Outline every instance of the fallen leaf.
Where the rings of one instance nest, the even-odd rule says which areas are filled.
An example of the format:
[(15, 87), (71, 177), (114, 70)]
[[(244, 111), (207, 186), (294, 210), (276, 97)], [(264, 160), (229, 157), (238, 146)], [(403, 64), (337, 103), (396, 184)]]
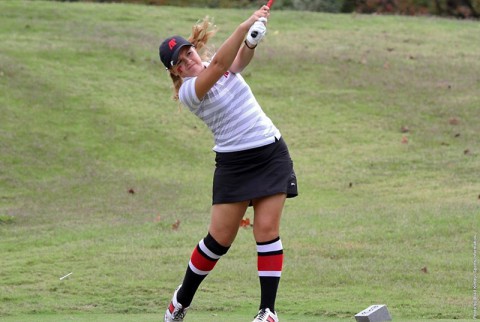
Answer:
[(428, 273), (427, 267), (426, 266), (422, 268), (421, 267), (421, 271), (424, 273)]
[(128, 191), (129, 194), (135, 194), (135, 192), (133, 188), (130, 188)]
[(461, 122), (460, 121), (458, 118), (454, 117), (453, 117), (449, 119), (449, 124), (452, 125), (457, 125)]
[(467, 150), (464, 150), (464, 154), (466, 155), (470, 154), (470, 150), (469, 149), (465, 149)]
[(175, 222), (175, 223), (172, 224), (172, 229), (174, 230), (178, 230), (178, 229), (180, 225), (180, 220), (177, 219)]
[(244, 219), (242, 219), (240, 223), (240, 227), (247, 227), (252, 226), (250, 222), (250, 219), (248, 218)]
[(409, 132), (409, 128), (406, 126), (402, 126), (400, 130), (402, 134), (403, 133), (408, 133)]
[(407, 136), (403, 136), (401, 140), (401, 143), (404, 144), (408, 144), (408, 137)]

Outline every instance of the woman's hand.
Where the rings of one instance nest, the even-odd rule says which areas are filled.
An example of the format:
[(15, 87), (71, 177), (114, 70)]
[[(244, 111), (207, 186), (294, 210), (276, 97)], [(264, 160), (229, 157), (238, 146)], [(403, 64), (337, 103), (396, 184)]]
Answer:
[(268, 6), (264, 5), (259, 9), (254, 12), (243, 24), (245, 24), (248, 29), (247, 30), (257, 21), (261, 18), (265, 18), (268, 19), (270, 14), (270, 9)]
[[(262, 6), (259, 10), (255, 11), (249, 18), (242, 23), (237, 28), (220, 47), (216, 54), (207, 68), (202, 71), (197, 77), (195, 84), (195, 92), (199, 100), (202, 100), (206, 94), (215, 84), (229, 69), (232, 65), (239, 52), (239, 50), (244, 41), (246, 33), (255, 22), (262, 18), (268, 19), (270, 12), (269, 8), (266, 6)], [(243, 59), (238, 70), (240, 70), (247, 65), (253, 54), (249, 52), (250, 58), (248, 59)]]
[(252, 25), (248, 32), (246, 40), (252, 48), (249, 49), (251, 49), (255, 48), (261, 40), (262, 40), (266, 33), (266, 27), (267, 19), (263, 17), (262, 17)]

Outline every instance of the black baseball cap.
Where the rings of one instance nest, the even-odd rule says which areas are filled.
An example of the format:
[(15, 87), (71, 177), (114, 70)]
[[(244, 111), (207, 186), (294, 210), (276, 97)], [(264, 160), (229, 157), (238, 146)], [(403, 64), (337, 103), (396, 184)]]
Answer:
[(194, 45), (182, 37), (178, 36), (173, 36), (164, 40), (161, 44), (159, 48), (159, 53), (160, 59), (166, 68), (169, 69), (174, 66), (177, 62), (180, 50), (185, 46), (192, 46)]

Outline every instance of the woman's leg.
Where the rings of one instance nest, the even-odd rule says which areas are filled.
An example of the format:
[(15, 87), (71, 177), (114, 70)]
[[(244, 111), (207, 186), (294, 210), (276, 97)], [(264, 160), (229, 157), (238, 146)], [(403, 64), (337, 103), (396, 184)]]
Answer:
[(218, 204), (212, 206), (211, 222), (207, 236), (200, 241), (193, 251), (181, 287), (178, 291), (177, 296), (177, 300), (184, 308), (189, 306), (199, 286), (203, 280), (214, 267), (219, 259), (226, 253), (233, 242), (240, 226), (240, 222), (244, 215), (249, 203), (247, 202), (238, 202), (240, 203)]
[(260, 309), (269, 309), (274, 313), (277, 292), (282, 270), (283, 262), (283, 247), (279, 236), (281, 216), (286, 198), (286, 194), (279, 194), (253, 200), (254, 214), (254, 224), (253, 229), (254, 235), (257, 245), (257, 252), (258, 256), (257, 263), (259, 277), (261, 289), (261, 296)]
[(214, 237), (217, 242), (226, 247), (229, 247), (233, 242), (239, 229), (241, 221), (249, 205), (249, 201), (224, 204), (216, 204), (212, 206), (211, 220), (209, 230), (210, 234)]

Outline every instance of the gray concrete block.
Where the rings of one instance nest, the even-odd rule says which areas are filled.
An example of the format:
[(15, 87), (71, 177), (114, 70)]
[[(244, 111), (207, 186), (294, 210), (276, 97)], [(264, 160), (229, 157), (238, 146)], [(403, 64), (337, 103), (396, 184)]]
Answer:
[(382, 305), (372, 305), (364, 310), (355, 315), (355, 318), (357, 322), (378, 322), (391, 321), (392, 319), (388, 310), (386, 306), (387, 305), (380, 304)]

